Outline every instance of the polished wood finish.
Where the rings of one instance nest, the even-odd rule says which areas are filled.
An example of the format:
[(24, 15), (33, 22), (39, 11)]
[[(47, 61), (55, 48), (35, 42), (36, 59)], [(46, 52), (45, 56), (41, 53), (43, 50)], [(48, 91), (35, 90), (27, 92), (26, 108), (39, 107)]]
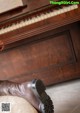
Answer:
[[(68, 24), (73, 23), (80, 20), (80, 14), (79, 16), (80, 12), (80, 6), (78, 9), (72, 10), (72, 11), (61, 14), (54, 17), (52, 17), (48, 19), (46, 19), (42, 21), (38, 22), (34, 24), (32, 24), (22, 28), (14, 30), (10, 32), (0, 35), (0, 39), (4, 44), (4, 49), (6, 49), (14, 47), (19, 45), (22, 44), (22, 40), (28, 39), (26, 40), (28, 40), (32, 37), (38, 35), (42, 33), (47, 32), (49, 31), (57, 28)], [(6, 21), (5, 24), (2, 25), (5, 25), (8, 23)], [(20, 42), (21, 40), (21, 44)], [(17, 43), (18, 42), (20, 43)]]
[(79, 22), (72, 24), (46, 32), (38, 35), (34, 37), (32, 37), (32, 42), (31, 40), (25, 41), (25, 44), (21, 46), (16, 47), (11, 49), (9, 49), (0, 53), (0, 79), (3, 80), (9, 80), (19, 82), (28, 81), (34, 78), (38, 78), (43, 80), (47, 86), (48, 85), (51, 84), (68, 80), (78, 78), (80, 77), (80, 55), (80, 37), (79, 39), (80, 34), (79, 27)]
[[(16, 82), (22, 82), (31, 80), (35, 78), (37, 78), (43, 80), (46, 85), (50, 85), (56, 83), (77, 78), (80, 78), (80, 6), (79, 8), (62, 14), (54, 17), (49, 18), (34, 24), (18, 29), (2, 35), (0, 35), (0, 51), (1, 49), (0, 56), (0, 80), (8, 80)], [(11, 23), (23, 18), (27, 16), (34, 15), (47, 8), (51, 7), (53, 6), (49, 6), (49, 1), (44, 0), (39, 3), (41, 4), (38, 4), (36, 0), (35, 1), (31, 0), (24, 0), (28, 3), (28, 7), (24, 7), (27, 9), (19, 9), (19, 13), (16, 11), (7, 13), (3, 14), (5, 15), (0, 15), (0, 27)], [(35, 10), (36, 8), (36, 12), (34, 12)]]

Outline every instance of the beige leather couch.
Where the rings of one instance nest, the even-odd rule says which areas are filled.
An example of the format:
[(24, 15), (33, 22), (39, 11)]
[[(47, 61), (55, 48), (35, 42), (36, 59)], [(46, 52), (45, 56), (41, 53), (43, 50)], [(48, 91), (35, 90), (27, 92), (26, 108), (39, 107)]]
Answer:
[(0, 96), (0, 113), (38, 113), (38, 111), (27, 101), (23, 98), (16, 96)]

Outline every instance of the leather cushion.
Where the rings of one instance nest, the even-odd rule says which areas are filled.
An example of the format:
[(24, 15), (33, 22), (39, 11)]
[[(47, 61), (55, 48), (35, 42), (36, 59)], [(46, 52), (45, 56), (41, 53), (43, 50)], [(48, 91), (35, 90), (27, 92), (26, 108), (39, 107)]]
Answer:
[[(27, 101), (23, 98), (15, 96), (0, 96), (0, 113), (38, 113), (36, 109)], [(7, 107), (10, 107), (10, 111), (4, 112), (6, 111), (2, 111), (2, 105), (7, 105), (9, 105), (5, 103), (10, 103), (10, 106)], [(3, 104), (3, 103), (4, 103), (5, 104)], [(3, 108), (3, 110), (4, 110), (4, 109)]]

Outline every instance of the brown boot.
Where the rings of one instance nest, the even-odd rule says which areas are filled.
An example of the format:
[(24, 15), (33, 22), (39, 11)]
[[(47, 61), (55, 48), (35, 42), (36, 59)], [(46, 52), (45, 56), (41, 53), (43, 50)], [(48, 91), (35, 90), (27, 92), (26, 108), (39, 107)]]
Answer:
[(28, 101), (38, 110), (42, 113), (53, 113), (53, 104), (50, 98), (46, 93), (45, 91), (45, 87), (42, 81), (41, 80), (37, 80), (35, 79), (30, 82), (26, 82), (19, 84), (7, 81), (3, 82), (1, 82), (0, 87), (0, 95), (10, 95), (19, 96), (24, 98)]

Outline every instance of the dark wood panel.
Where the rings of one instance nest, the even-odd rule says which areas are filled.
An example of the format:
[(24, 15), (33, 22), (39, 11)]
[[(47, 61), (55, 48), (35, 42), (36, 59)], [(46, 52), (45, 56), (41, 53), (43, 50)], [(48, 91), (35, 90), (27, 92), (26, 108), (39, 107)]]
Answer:
[(51, 65), (57, 66), (58, 65), (63, 65), (67, 64), (71, 62), (74, 62), (74, 55), (72, 50), (72, 46), (70, 42), (68, 33), (66, 32), (62, 32), (62, 33), (55, 37), (56, 36), (50, 36), (49, 39), (43, 40), (45, 41), (36, 42), (33, 44), (31, 44), (27, 46), (27, 45), (15, 48), (0, 55), (0, 60), (1, 64), (0, 67), (1, 71), (0, 72), (3, 73), (3, 77), (5, 75), (6, 77), (6, 72), (5, 74), (4, 69), (6, 66), (7, 74), (8, 74), (12, 76), (16, 75), (17, 76), (21, 74), (29, 73), (30, 71), (34, 71), (33, 72), (43, 68), (48, 67)]
[[(69, 52), (71, 53), (66, 55), (70, 56), (68, 57), (72, 56), (72, 60), (66, 60), (66, 63), (63, 63), (61, 62), (62, 65), (58, 65), (58, 62), (57, 64), (48, 66), (36, 71), (28, 73), (24, 73), (26, 74), (20, 76), (14, 77), (11, 79), (9, 80), (13, 81), (20, 82), (33, 79), (36, 78), (42, 79), (46, 85), (48, 85), (61, 82), (74, 79), (79, 78), (80, 78), (80, 22), (76, 23), (74, 23), (70, 25), (66, 26), (65, 26), (61, 28), (56, 29), (50, 32), (48, 32), (41, 36), (47, 37), (52, 36), (52, 38), (53, 40), (57, 39), (62, 38), (60, 39), (64, 38), (63, 43), (65, 39), (65, 43), (62, 45), (66, 44), (65, 45), (62, 50), (63, 50), (65, 46), (68, 51), (69, 49), (68, 54)], [(54, 34), (58, 34), (57, 33), (59, 34), (58, 37), (56, 35), (55, 39), (53, 37)], [(61, 37), (61, 35), (62, 33), (64, 34), (66, 35), (63, 35), (64, 37)], [(63, 58), (66, 58), (64, 54)], [(59, 43), (59, 48), (61, 43), (60, 44), (59, 42), (57, 42)], [(61, 30), (63, 32), (61, 33)], [(55, 40), (57, 41), (58, 41), (60, 40)], [(63, 40), (60, 41), (61, 42)], [(56, 49), (56, 46), (55, 47)]]
[(72, 64), (61, 66), (57, 67), (57, 68), (53, 66), (47, 67), (44, 69), (29, 73), (25, 73), (25, 75), (21, 74), (23, 75), (19, 76), (13, 77), (9, 79), (11, 81), (20, 83), (25, 81), (29, 81), (35, 78), (40, 79), (46, 84), (44, 85), (50, 85), (58, 83), (67, 81), (80, 78), (80, 63), (77, 63), (73, 64), (72, 62)]
[(65, 30), (64, 28), (60, 28), (55, 31), (56, 30), (48, 31), (50, 32), (46, 32), (42, 35), (41, 33), (42, 38), (39, 38), (40, 36), (41, 35), (37, 36), (37, 39), (25, 44), (21, 46), (16, 47), (11, 49), (9, 49), (0, 53), (0, 80), (9, 80), (19, 82), (27, 81), (33, 79), (33, 78), (37, 78), (42, 79), (45, 83), (47, 85), (55, 83), (72, 79), (80, 77), (80, 65), (79, 61), (80, 51), (80, 40), (79, 35), (80, 37), (79, 27), (79, 23), (75, 23), (69, 26), (65, 26)]
[(42, 79), (45, 83), (46, 85), (63, 81), (75, 78), (79, 78), (80, 76), (80, 62), (79, 64), (80, 57), (79, 59), (80, 53), (80, 40), (79, 35), (80, 37), (79, 27), (79, 23), (74, 23), (74, 24), (69, 26), (65, 26), (65, 30), (64, 28), (56, 29), (58, 30), (53, 30), (50, 32), (40, 35), (44, 38), (39, 38), (38, 36), (38, 40), (30, 42), (31, 43), (27, 44), (11, 49), (5, 51), (0, 53), (0, 80), (5, 80), (7, 79), (13, 81), (20, 82), (28, 80), (30, 80), (33, 78), (38, 78)]

